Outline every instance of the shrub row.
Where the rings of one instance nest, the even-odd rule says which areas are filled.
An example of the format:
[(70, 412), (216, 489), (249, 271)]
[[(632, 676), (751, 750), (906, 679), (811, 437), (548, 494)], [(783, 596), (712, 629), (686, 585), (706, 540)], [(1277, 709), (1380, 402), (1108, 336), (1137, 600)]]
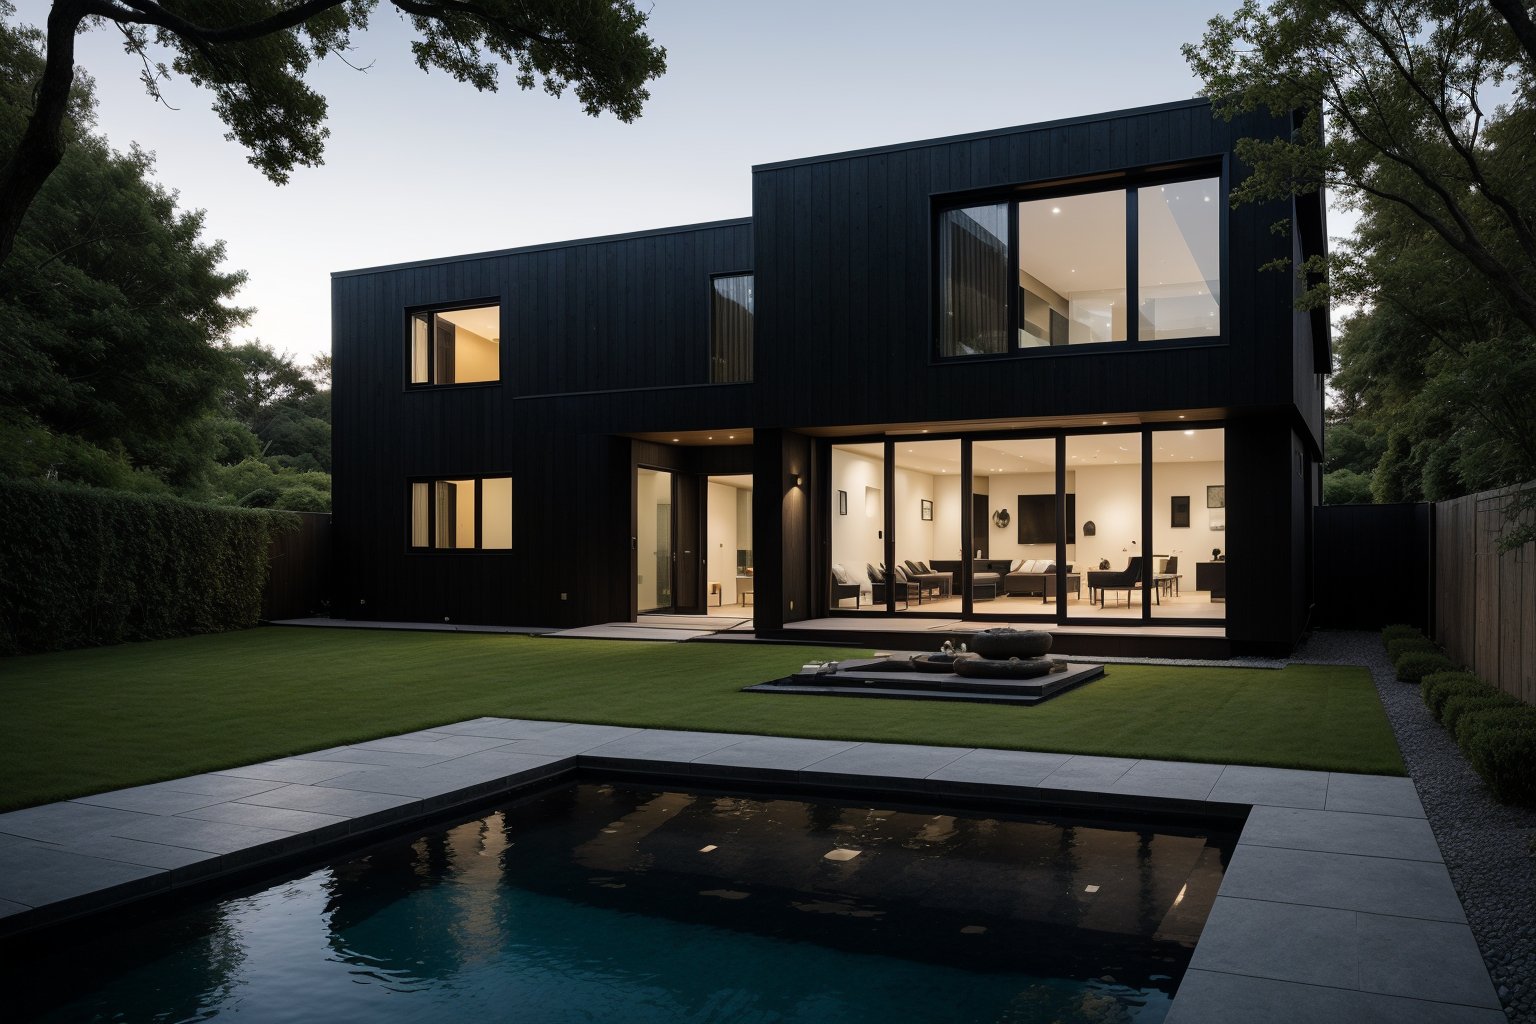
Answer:
[(295, 527), (297, 518), (288, 513), (210, 506), (169, 497), (140, 495), (39, 481), (0, 481), (0, 618), (0, 654), (61, 649), (252, 627), (258, 619), (267, 572), (268, 546), (274, 532)]
[[(1502, 802), (1536, 806), (1536, 773), (1529, 767), (1536, 763), (1536, 709), (1465, 671), (1441, 670), (1423, 674), (1419, 690), (1433, 717), (1451, 731), (1472, 766), (1485, 781), (1494, 797)], [(1403, 654), (1403, 660), (1422, 656), (1422, 652)]]

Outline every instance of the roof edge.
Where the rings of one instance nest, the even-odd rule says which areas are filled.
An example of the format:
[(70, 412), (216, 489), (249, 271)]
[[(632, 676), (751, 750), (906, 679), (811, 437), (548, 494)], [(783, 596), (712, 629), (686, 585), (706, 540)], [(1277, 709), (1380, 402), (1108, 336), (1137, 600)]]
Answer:
[(753, 173), (909, 150), (928, 148), (955, 143), (1007, 136), (1075, 124), (1089, 124), (1101, 121), (1146, 115), (1171, 110), (1211, 105), (1207, 97), (1199, 96), (1189, 99), (1013, 126), (915, 141), (896, 143), (809, 157), (795, 158), (753, 165)]
[(553, 250), (584, 245), (607, 243), (651, 236), (659, 236), (726, 227), (751, 226), (752, 217), (743, 217), (653, 229), (649, 229), (569, 240), (563, 240), (482, 252), (415, 260), (397, 263), (330, 272), (332, 279), (383, 273), (420, 267), (496, 258), (512, 255)]

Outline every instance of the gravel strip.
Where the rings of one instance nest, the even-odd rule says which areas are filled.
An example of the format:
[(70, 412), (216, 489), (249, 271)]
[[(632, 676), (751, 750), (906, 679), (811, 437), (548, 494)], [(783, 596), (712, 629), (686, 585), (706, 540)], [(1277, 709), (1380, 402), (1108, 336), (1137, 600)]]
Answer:
[(1536, 835), (1536, 811), (1495, 803), (1449, 733), (1432, 718), (1416, 686), (1397, 682), (1379, 634), (1358, 632), (1313, 632), (1292, 657), (1293, 662), (1358, 664), (1369, 668), (1399, 744), (1403, 760), (1415, 784), (1496, 989), (1511, 1022), (1536, 1024), (1536, 859), (1529, 844)]

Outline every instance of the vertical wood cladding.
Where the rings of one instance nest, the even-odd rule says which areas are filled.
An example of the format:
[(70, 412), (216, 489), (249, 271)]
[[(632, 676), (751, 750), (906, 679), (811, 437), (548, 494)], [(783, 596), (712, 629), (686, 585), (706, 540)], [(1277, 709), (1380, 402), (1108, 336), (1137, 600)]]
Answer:
[[(1216, 410), (1228, 420), (1228, 492), (1232, 519), (1229, 630), (1234, 642), (1286, 643), (1306, 618), (1307, 594), (1294, 568), (1304, 564), (1310, 490), (1296, 483), (1296, 451), (1308, 473), (1320, 433), (1317, 319), (1294, 316), (1292, 276), (1260, 266), (1299, 250), (1269, 227), (1292, 212), (1288, 204), (1257, 204), (1227, 212), (1221, 295), (1224, 335), (1217, 341), (1051, 348), (1020, 357), (940, 362), (934, 359), (934, 203), (969, 196), (994, 202), (1031, 183), (1124, 174), (1126, 188), (1178, 164), (1196, 178), (1221, 170), (1229, 185), (1244, 173), (1231, 152), (1238, 137), (1285, 134), (1290, 123), (1254, 115), (1228, 124), (1194, 101), (1084, 119), (755, 168), (753, 218), (341, 274), (333, 278), (335, 517), (338, 613), (354, 617), (563, 626), (631, 617), (635, 612), (634, 467), (648, 465), (701, 478), (720, 471), (754, 473), (755, 617), (765, 631), (823, 612), (826, 602), (825, 463), (823, 444), (803, 431), (847, 425)], [(514, 547), (510, 553), (407, 552), (407, 479), (505, 474), (514, 477)], [(495, 384), (406, 390), (406, 310), (472, 301), (501, 304), (501, 380)], [(754, 274), (754, 369), (752, 382), (710, 385), (710, 277), (743, 272)], [(753, 429), (751, 448), (694, 448), (629, 440), (626, 433)], [(681, 600), (697, 606), (699, 569), (678, 589)]]
[(1179, 346), (1126, 345), (1091, 351), (1069, 347), (998, 360), (935, 361), (933, 315), (934, 203), (976, 196), (978, 202), (1008, 195), (1012, 185), (1118, 172), (1131, 176), (1188, 163), (1193, 177), (1227, 165), (1229, 176), (1244, 173), (1230, 153), (1238, 137), (1285, 134), (1289, 121), (1252, 115), (1230, 123), (1215, 119), (1202, 101), (1097, 118), (756, 168), (754, 175), (757, 299), (760, 335), (756, 377), (759, 423), (796, 426), (1290, 405), (1293, 400), (1293, 329), (1290, 275), (1259, 267), (1291, 253), (1290, 242), (1269, 229), (1291, 211), (1288, 203), (1247, 205), (1229, 213), (1222, 291), (1226, 343)]

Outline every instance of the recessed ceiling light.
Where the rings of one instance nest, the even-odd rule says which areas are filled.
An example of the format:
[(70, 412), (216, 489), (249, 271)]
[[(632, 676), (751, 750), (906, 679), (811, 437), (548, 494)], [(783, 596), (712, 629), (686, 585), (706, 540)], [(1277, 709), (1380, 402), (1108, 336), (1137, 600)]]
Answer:
[(1060, 207), (1052, 207), (1052, 214), (1059, 214), (1062, 212)]
[(1192, 430), (1186, 430), (1183, 432), (1185, 436), (1193, 436), (1195, 432)]

